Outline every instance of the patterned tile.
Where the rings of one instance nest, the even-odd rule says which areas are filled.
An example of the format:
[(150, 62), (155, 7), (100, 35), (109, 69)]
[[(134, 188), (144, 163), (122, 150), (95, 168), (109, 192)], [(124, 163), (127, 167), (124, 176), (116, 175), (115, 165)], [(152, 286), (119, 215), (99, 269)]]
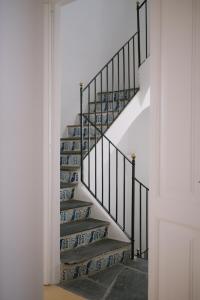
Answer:
[(75, 188), (74, 187), (71, 187), (67, 188), (61, 188), (60, 191), (60, 201), (64, 201), (73, 199), (74, 197), (75, 192)]
[(91, 213), (91, 207), (79, 207), (81, 208), (76, 208), (63, 211), (60, 212), (60, 224), (67, 223), (75, 221), (82, 220), (89, 218), (89, 217)]

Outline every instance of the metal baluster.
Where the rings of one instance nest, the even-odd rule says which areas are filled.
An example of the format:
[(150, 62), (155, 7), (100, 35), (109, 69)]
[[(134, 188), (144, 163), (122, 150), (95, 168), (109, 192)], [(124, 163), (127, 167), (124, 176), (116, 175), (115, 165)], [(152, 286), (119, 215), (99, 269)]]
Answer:
[(146, 29), (145, 27), (146, 37), (146, 59), (148, 56), (148, 49), (147, 45), (148, 43), (147, 30), (148, 30), (147, 27), (147, 2), (145, 2), (145, 21)]
[(97, 102), (96, 104), (97, 99), (95, 98), (97, 98), (96, 91), (96, 79), (95, 77), (94, 84), (94, 88), (95, 104), (95, 198), (97, 195), (97, 148), (96, 150), (97, 140), (96, 125), (96, 116), (97, 118), (96, 111), (97, 109), (96, 108)]
[(80, 122), (81, 131), (80, 135), (81, 139), (80, 138), (81, 146), (80, 144), (81, 150), (81, 180), (83, 183), (83, 118), (82, 114), (83, 110), (83, 83), (80, 83)]
[(119, 100), (120, 86), (120, 65), (119, 52), (118, 53), (117, 57), (118, 61), (118, 99), (115, 100), (118, 100), (118, 114), (119, 112)]
[(125, 100), (125, 91), (126, 87), (125, 82), (126, 82), (125, 69), (125, 47), (123, 47), (123, 53), (122, 51), (123, 55), (123, 97)]
[(148, 260), (148, 189), (146, 189), (146, 257)]
[(116, 223), (118, 220), (118, 151), (116, 148)]
[(130, 100), (130, 46), (128, 41), (128, 88), (129, 92), (128, 93), (129, 97), (128, 97)]
[(140, 14), (139, 16), (140, 12), (139, 10), (140, 8), (140, 4), (141, 3), (137, 2), (137, 24), (138, 40), (138, 66), (140, 67), (141, 63), (141, 59), (140, 44)]
[(102, 95), (102, 71), (100, 74), (100, 82), (101, 96), (101, 135), (103, 132), (103, 119), (102, 112), (103, 108)]
[(113, 117), (113, 121), (114, 119), (114, 59), (112, 59), (112, 103)]
[(142, 250), (142, 196), (141, 191), (142, 193), (141, 189), (142, 187), (140, 183), (139, 190), (139, 211), (140, 209), (139, 214), (139, 240), (140, 252), (140, 256), (141, 258)]
[(110, 155), (111, 157), (110, 144), (110, 140), (109, 143), (109, 155), (108, 153), (109, 157), (109, 185), (108, 183), (109, 187), (108, 200), (109, 207), (108, 210), (109, 208), (109, 212), (110, 214), (111, 205), (110, 204), (111, 190), (111, 170), (110, 166), (111, 162)]
[(103, 166), (104, 160), (104, 156), (103, 149), (104, 151), (103, 142), (104, 137), (103, 136), (101, 137), (102, 141), (102, 205), (103, 207), (104, 199), (104, 164)]
[(135, 154), (132, 154), (132, 199), (131, 216), (131, 245), (132, 243), (131, 252), (131, 258), (134, 259), (135, 243), (135, 158), (136, 158)]
[(90, 119), (90, 115), (89, 111), (90, 105), (90, 84), (88, 87), (88, 116), (87, 114), (88, 120), (88, 186), (90, 189), (90, 121), (89, 123)]
[(109, 127), (108, 114), (109, 99), (108, 90), (109, 90), (108, 83), (109, 85), (108, 76), (108, 64), (106, 67), (106, 79), (107, 93), (107, 129)]
[(135, 71), (135, 35), (133, 38), (133, 79), (134, 93), (135, 94), (136, 83), (136, 79), (135, 76), (136, 78)]
[(125, 168), (126, 160), (124, 155), (123, 160), (123, 230), (125, 230), (125, 220), (126, 204), (125, 202), (126, 198), (126, 179)]

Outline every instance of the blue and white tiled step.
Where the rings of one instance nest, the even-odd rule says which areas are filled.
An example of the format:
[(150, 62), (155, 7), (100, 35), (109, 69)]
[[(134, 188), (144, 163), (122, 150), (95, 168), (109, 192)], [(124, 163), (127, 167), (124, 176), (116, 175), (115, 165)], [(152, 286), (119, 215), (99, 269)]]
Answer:
[(88, 124), (88, 119), (94, 124), (95, 124), (95, 119), (97, 125), (101, 125), (101, 123), (105, 125), (110, 124), (114, 121), (118, 114), (118, 112), (101, 112), (103, 113), (99, 112), (97, 113), (90, 113), (88, 118), (88, 115), (89, 114), (84, 114), (85, 117), (83, 117), (83, 123), (84, 125)]
[[(74, 151), (75, 152), (82, 150), (81, 149), (81, 144), (80, 137), (79, 137), (75, 139), (69, 138), (61, 139), (60, 148), (61, 153), (69, 153), (69, 151), (72, 155)], [(83, 140), (83, 151), (86, 151), (88, 148), (88, 140), (87, 138)], [(91, 147), (95, 144), (95, 140), (94, 138), (90, 138), (90, 147)]]
[(61, 203), (63, 201), (72, 200), (74, 198), (75, 192), (75, 187), (62, 187), (64, 188), (60, 188), (60, 199)]
[(135, 95), (138, 90), (139, 89), (128, 89), (124, 90), (111, 92), (106, 92), (98, 93), (97, 96), (97, 101), (102, 102), (100, 101), (104, 102), (108, 101), (127, 100), (131, 99)]
[(107, 112), (107, 111), (111, 112), (120, 111), (128, 104), (128, 100), (116, 100), (118, 101), (113, 101), (101, 102), (90, 102), (90, 112), (94, 112), (93, 113), (96, 111), (97, 112)]
[(60, 183), (63, 184), (68, 184), (73, 185), (78, 184), (79, 176), (78, 172), (74, 170), (73, 171), (61, 170), (60, 173)]
[(91, 213), (91, 209), (92, 203), (88, 202), (81, 201), (77, 200), (69, 200), (65, 201), (62, 201), (60, 207), (60, 224), (68, 223), (76, 221), (84, 220), (89, 218)]
[(103, 239), (107, 237), (108, 227), (109, 223), (108, 222), (95, 219), (88, 219), (86, 218), (85, 220), (81, 221), (72, 222), (67, 224), (61, 224), (60, 229), (60, 248), (61, 252), (64, 251), (88, 245), (95, 242)]
[[(81, 136), (80, 132), (81, 134), (81, 129), (80, 125), (72, 125), (68, 126), (68, 136), (71, 137), (79, 137)], [(93, 127), (91, 125), (90, 127), (88, 132), (88, 127), (87, 125), (85, 126), (83, 126), (83, 135), (84, 137), (88, 137), (88, 133), (89, 131), (89, 137), (95, 137), (95, 134), (98, 136), (96, 137), (100, 136), (100, 132)], [(107, 129), (107, 125), (104, 125), (102, 126), (103, 132)], [(97, 126), (99, 130), (101, 130), (101, 126), (97, 125), (99, 126)]]
[(71, 167), (75, 168), (79, 168), (81, 163), (81, 155), (79, 154), (61, 154), (60, 159), (60, 164), (61, 168)]
[(104, 239), (92, 244), (76, 249), (69, 250), (61, 253), (61, 282), (62, 282), (78, 278), (83, 276), (90, 275), (95, 273), (106, 269), (120, 263), (125, 263), (130, 257), (130, 249), (131, 251), (130, 243), (127, 243), (115, 240), (108, 239)]

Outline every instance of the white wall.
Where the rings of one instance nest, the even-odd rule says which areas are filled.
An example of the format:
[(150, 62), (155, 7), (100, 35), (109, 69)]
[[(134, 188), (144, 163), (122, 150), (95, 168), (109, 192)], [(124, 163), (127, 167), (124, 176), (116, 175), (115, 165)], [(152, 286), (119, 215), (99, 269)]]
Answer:
[(81, 80), (86, 85), (97, 72), (114, 54), (136, 31), (136, 1), (134, 0), (77, 0), (63, 7), (61, 17), (61, 25), (62, 77), (62, 94), (61, 117), (61, 136), (67, 124), (73, 124), (77, 114), (80, 110), (80, 105), (79, 84)]
[(42, 73), (43, 64), (42, 59), (43, 54), (42, 45), (43, 9), (41, 0), (1, 0), (0, 5), (0, 90), (0, 139), (1, 143), (0, 150), (0, 263), (0, 300), (42, 300), (42, 295), (42, 86), (43, 82)]

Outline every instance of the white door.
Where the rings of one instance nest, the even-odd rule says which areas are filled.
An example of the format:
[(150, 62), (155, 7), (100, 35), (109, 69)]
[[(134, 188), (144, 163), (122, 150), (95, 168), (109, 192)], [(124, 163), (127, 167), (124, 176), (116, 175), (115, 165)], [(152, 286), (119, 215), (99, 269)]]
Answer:
[(150, 222), (149, 232), (150, 236), (149, 291), (149, 300), (200, 300), (200, 0), (151, 0), (151, 87), (152, 131), (151, 173)]

